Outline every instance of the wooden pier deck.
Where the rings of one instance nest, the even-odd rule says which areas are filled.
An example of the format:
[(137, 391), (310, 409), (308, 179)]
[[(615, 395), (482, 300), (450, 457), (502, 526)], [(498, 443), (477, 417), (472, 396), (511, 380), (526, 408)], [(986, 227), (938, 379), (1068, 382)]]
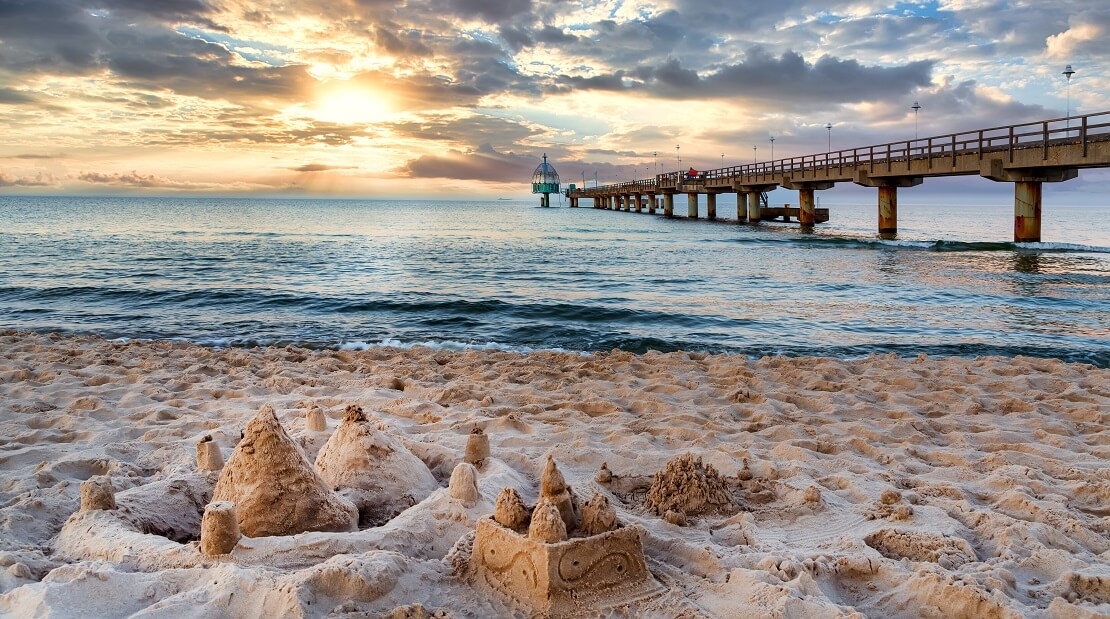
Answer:
[[(770, 218), (795, 217), (804, 227), (828, 221), (828, 209), (815, 209), (814, 192), (833, 188), (836, 183), (849, 182), (878, 189), (878, 232), (889, 233), (897, 231), (897, 189), (919, 186), (926, 178), (975, 174), (991, 181), (1015, 183), (1014, 242), (1033, 242), (1041, 240), (1042, 183), (1076, 179), (1079, 169), (1110, 168), (1110, 110), (1091, 114), (961, 132), (709, 170), (693, 176), (678, 171), (663, 173), (650, 178), (587, 188), (566, 191), (573, 208), (583, 199), (592, 200), (594, 208), (655, 213), (661, 196), (663, 215), (673, 216), (675, 194), (687, 194), (688, 217), (698, 217), (699, 197), (705, 194), (709, 218), (716, 218), (716, 196), (723, 193), (737, 193), (738, 220), (755, 222)], [(799, 191), (799, 209), (768, 208), (761, 199), (764, 193), (780, 187)]]

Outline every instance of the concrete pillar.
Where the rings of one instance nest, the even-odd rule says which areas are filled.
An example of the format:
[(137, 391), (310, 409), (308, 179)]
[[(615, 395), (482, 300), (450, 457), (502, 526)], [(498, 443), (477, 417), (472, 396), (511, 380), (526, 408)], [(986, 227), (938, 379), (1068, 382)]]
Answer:
[(664, 193), (664, 216), (669, 217), (673, 217), (674, 195), (673, 193)]
[(746, 208), (747, 194), (744, 192), (737, 192), (737, 218), (738, 222), (742, 222), (746, 220), (747, 215)]
[(802, 226), (811, 226), (815, 225), (815, 201), (814, 197), (815, 191), (813, 188), (803, 188), (799, 190), (800, 211), (799, 214), (799, 219)]
[(572, 208), (578, 208), (578, 198), (576, 197), (571, 197), (569, 201), (570, 201), (569, 207)]
[(749, 222), (759, 222), (761, 219), (761, 205), (760, 201), (761, 197), (761, 192), (756, 191), (748, 193), (748, 213), (747, 213)]
[(1014, 242), (1041, 242), (1042, 181), (1017, 181), (1015, 185), (1014, 218)]
[(614, 195), (609, 197), (609, 210), (618, 210), (618, 197)]
[(645, 198), (645, 205), (646, 209), (649, 214), (653, 214), (655, 210), (655, 194), (648, 194)]
[(624, 211), (628, 212), (632, 212), (632, 196), (627, 194), (623, 196), (624, 202)]
[(698, 219), (698, 193), (687, 193), (688, 201), (688, 218)]
[(716, 194), (712, 193), (707, 193), (707, 219), (712, 220), (716, 220)]
[(637, 193), (634, 196), (634, 202), (635, 212), (639, 213), (642, 212), (643, 203), (642, 202), (642, 198), (641, 194)]
[(881, 233), (895, 233), (897, 230), (897, 187), (891, 186), (880, 186), (878, 189), (878, 231)]

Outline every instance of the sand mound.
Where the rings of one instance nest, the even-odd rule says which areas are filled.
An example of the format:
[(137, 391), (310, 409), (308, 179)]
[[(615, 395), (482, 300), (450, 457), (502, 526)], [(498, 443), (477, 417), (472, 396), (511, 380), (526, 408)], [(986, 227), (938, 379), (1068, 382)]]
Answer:
[(655, 475), (645, 501), (646, 506), (659, 516), (665, 515), (669, 511), (683, 513), (689, 516), (716, 513), (726, 513), (735, 509), (727, 484), (712, 465), (703, 464), (701, 457), (696, 458), (688, 453), (669, 460), (664, 469)]
[(425, 498), (438, 488), (438, 484), (426, 465), (394, 437), (371, 426), (368, 418), (361, 407), (349, 405), (345, 413), (344, 421), (323, 447), (316, 459), (316, 468), (325, 481), (354, 503), (359, 512), (359, 524), (364, 527), (380, 525)]
[(924, 561), (936, 563), (948, 569), (953, 569), (969, 562), (977, 560), (976, 554), (968, 542), (960, 538), (947, 537), (936, 533), (895, 529), (880, 529), (864, 537), (865, 543), (878, 551), (885, 557), (897, 560), (905, 558), (914, 561)]
[(243, 436), (223, 470), (213, 494), (213, 501), (228, 501), (235, 504), (242, 533), (250, 537), (296, 534), (307, 531), (353, 531), (357, 517), (356, 509), (351, 503), (330, 490), (283, 428), (271, 407), (266, 404), (245, 428)]

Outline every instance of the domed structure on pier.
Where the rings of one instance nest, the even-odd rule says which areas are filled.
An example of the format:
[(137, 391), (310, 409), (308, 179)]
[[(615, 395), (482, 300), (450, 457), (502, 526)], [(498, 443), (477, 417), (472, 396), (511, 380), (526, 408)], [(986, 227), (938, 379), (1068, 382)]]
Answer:
[(546, 154), (543, 154), (543, 161), (536, 169), (532, 177), (532, 194), (543, 194), (541, 201), (541, 206), (546, 207), (550, 206), (549, 199), (549, 194), (554, 193), (559, 193), (560, 189), (560, 177), (552, 165), (548, 163)]

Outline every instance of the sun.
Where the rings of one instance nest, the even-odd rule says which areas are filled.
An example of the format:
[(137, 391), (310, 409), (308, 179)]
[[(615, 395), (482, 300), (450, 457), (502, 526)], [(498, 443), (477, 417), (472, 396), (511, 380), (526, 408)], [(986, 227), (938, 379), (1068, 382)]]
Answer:
[(310, 114), (319, 121), (346, 124), (372, 123), (383, 121), (394, 112), (387, 98), (366, 88), (348, 84), (339, 84), (323, 88), (309, 109)]

